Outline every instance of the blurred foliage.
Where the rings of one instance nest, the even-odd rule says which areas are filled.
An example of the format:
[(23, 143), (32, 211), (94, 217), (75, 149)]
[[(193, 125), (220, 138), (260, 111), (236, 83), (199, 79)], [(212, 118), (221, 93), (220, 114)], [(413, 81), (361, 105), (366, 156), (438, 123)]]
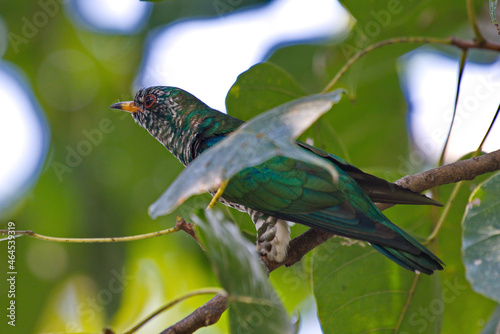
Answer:
[(192, 218), (199, 228), (198, 234), (209, 256), (215, 272), (222, 286), (228, 295), (228, 306), (229, 320), (231, 333), (256, 333), (283, 334), (292, 333), (292, 325), (287, 315), (282, 302), (269, 282), (261, 260), (254, 250), (254, 246), (243, 238), (238, 228), (224, 217), (221, 211), (207, 210), (199, 213)]
[[(51, 148), (41, 177), (20, 208), (10, 216), (17, 229), (28, 229), (51, 236), (78, 237), (124, 236), (160, 230), (175, 225), (175, 214), (152, 221), (147, 215), (147, 208), (182, 170), (181, 164), (154, 139), (132, 123), (129, 115), (108, 110), (109, 105), (119, 100), (131, 100), (130, 87), (139, 68), (146, 39), (153, 30), (179, 20), (194, 17), (217, 17), (248, 6), (263, 5), (269, 1), (167, 1), (155, 4), (144, 29), (135, 34), (117, 35), (94, 32), (81, 25), (62, 1), (0, 1), (0, 15), (9, 32), (26, 37), (22, 40), (10, 40), (3, 58), (23, 71), (45, 113), (51, 132)], [(0, 333), (72, 332), (99, 332), (105, 325), (122, 332), (166, 302), (189, 291), (218, 284), (205, 253), (191, 237), (178, 233), (173, 235), (123, 244), (54, 244), (25, 237), (16, 240), (17, 272), (17, 327), (7, 327), (5, 319), (0, 322)], [(459, 37), (472, 39), (473, 35), (467, 17), (465, 1), (440, 0), (404, 2), (390, 1), (341, 1), (357, 21), (350, 34), (324, 43), (315, 42), (277, 47), (266, 60), (277, 65), (261, 73), (260, 88), (279, 79), (293, 94), (286, 97), (255, 91), (235, 99), (234, 90), (227, 97), (228, 112), (246, 120), (277, 104), (298, 96), (320, 92), (355, 51), (388, 37), (407, 36)], [(348, 89), (351, 101), (345, 99), (336, 106), (336, 111), (324, 115), (303, 137), (313, 139), (315, 145), (345, 158), (357, 166), (391, 180), (423, 169), (422, 161), (412, 161), (406, 125), (407, 109), (400, 87), (397, 58), (418, 46), (399, 44), (378, 49), (356, 63), (337, 85)], [(331, 327), (325, 319), (335, 307), (336, 324), (349, 326), (354, 322), (391, 328), (399, 318), (414, 276), (357, 243), (348, 247), (339, 247), (343, 240), (334, 239), (316, 251), (314, 263), (314, 292), (327, 297), (318, 301), (319, 313), (326, 332)], [(430, 246), (447, 265), (444, 271), (431, 278), (421, 276), (400, 325), (407, 332), (480, 333), (495, 308), (496, 303), (472, 290), (466, 279), (461, 254), (461, 221), (470, 192), (484, 177), (465, 184), (460, 191), (437, 239)], [(290, 268), (281, 268), (271, 274), (271, 280), (287, 311), (293, 313), (310, 292), (310, 256)], [(397, 224), (423, 238), (428, 235), (440, 214), (441, 209), (418, 207), (395, 207), (384, 213)], [(159, 332), (188, 314), (209, 298), (197, 296), (182, 303), (148, 324), (141, 333)], [(368, 305), (352, 302), (340, 309), (333, 303), (346, 303), (361, 297), (353, 295), (380, 289), (398, 290), (405, 293), (367, 300)], [(45, 8), (40, 3), (53, 5), (47, 22), (32, 30), (30, 36), (23, 35), (27, 24)], [(210, 197), (199, 196), (186, 202), (176, 212), (187, 219), (195, 208), (205, 206)], [(354, 256), (363, 251), (368, 262), (361, 266), (344, 266), (334, 273), (331, 268)], [(249, 232), (254, 233), (248, 217), (233, 210), (221, 208)], [(225, 333), (229, 329), (225, 314), (216, 325), (200, 330), (201, 333)], [(487, 1), (475, 1), (476, 11), (482, 21), (489, 20)], [(445, 304), (443, 311), (422, 316), (419, 307), (428, 310), (441, 301)], [(453, 186), (439, 188), (439, 198), (445, 203)], [(78, 154), (83, 142), (89, 142), (92, 150), (87, 155)], [(474, 52), (479, 59), (492, 59), (491, 52)], [(307, 228), (296, 225), (291, 229), (294, 236)], [(456, 56), (456, 49), (440, 47), (442, 51)], [(7, 282), (1, 280), (0, 291), (7, 292)], [(490, 320), (488, 328), (498, 320), (498, 311)], [(443, 292), (455, 288), (452, 300)], [(63, 170), (55, 168), (57, 162), (70, 167)], [(1, 296), (5, 311), (7, 298)]]

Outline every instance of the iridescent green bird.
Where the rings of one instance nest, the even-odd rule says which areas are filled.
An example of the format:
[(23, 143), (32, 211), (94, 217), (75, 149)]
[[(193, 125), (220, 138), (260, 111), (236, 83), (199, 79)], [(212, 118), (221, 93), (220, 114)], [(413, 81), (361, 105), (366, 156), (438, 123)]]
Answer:
[[(443, 270), (442, 261), (417, 241), (386, 218), (373, 202), (399, 204), (422, 204), (441, 205), (436, 201), (364, 172), (338, 157), (304, 143), (296, 142), (299, 146), (330, 162), (339, 173), (338, 181), (334, 181), (329, 173), (321, 168), (289, 158), (277, 156), (257, 166), (245, 169), (230, 179), (221, 199), (222, 203), (249, 213), (256, 226), (258, 233), (257, 249), (270, 260), (279, 262), (285, 259), (290, 236), (289, 222), (298, 223), (346, 237), (368, 242), (377, 250), (406, 269), (431, 274), (436, 270)], [(113, 104), (111, 108), (131, 112), (134, 119), (186, 166), (205, 150), (213, 146), (243, 124), (243, 121), (213, 109), (186, 91), (174, 87), (158, 86), (139, 90), (133, 101)]]

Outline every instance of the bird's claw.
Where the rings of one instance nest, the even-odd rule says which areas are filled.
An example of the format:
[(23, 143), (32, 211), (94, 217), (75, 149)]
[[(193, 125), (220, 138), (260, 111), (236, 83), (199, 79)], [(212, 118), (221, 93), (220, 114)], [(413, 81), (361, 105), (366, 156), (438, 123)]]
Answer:
[(267, 217), (267, 219), (261, 217), (256, 225), (258, 226), (257, 243), (256, 248), (260, 255), (266, 256), (268, 260), (276, 262), (281, 262), (286, 258), (288, 246), (290, 239), (290, 230), (287, 222), (273, 217)]

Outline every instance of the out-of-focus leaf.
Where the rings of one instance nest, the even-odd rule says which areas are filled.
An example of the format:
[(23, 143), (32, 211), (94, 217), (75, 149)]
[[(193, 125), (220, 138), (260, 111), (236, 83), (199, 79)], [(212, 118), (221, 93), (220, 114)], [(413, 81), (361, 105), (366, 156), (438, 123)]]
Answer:
[(498, 334), (498, 332), (500, 328), (500, 305), (498, 305), (495, 309), (495, 310), (492, 314), (488, 322), (485, 326), (481, 332), (481, 334)]
[[(121, 299), (121, 306), (114, 315), (111, 327), (117, 332), (123, 332), (131, 328), (141, 321), (147, 315), (153, 310), (166, 302), (163, 296), (167, 295), (167, 290), (165, 286), (168, 281), (162, 273), (162, 268), (159, 267), (156, 259), (150, 258), (143, 258), (133, 262), (135, 262), (136, 267), (134, 271), (128, 272), (129, 268), (125, 267), (119, 271), (115, 271), (115, 275), (118, 279), (116, 285), (122, 294)], [(153, 321), (151, 321), (144, 326), (145, 331), (156, 332), (162, 330), (161, 325), (166, 325)], [(179, 312), (166, 312), (169, 316), (163, 316), (171, 319), (179, 316)]]
[[(318, 309), (318, 314), (324, 333), (394, 333), (439, 333), (445, 302), (439, 297), (439, 276), (416, 275), (401, 268), (387, 259), (365, 243), (341, 238), (333, 238), (316, 249), (313, 258), (313, 287)], [(433, 313), (432, 322), (424, 317), (429, 311)], [(435, 313), (434, 304), (442, 308)], [(413, 292), (412, 284), (416, 284)]]
[(38, 329), (38, 333), (54, 332), (67, 333), (95, 332), (100, 330), (105, 325), (103, 307), (98, 308), (93, 306), (98, 304), (95, 297), (93, 300), (90, 296), (96, 296), (98, 292), (95, 282), (87, 277), (81, 276), (73, 276), (61, 284), (51, 295), (47, 303), (42, 310)]
[(489, 10), (492, 23), (493, 23), (497, 30), (498, 34), (500, 34), (500, 29), (497, 21), (496, 16), (497, 0), (490, 0), (489, 3)]
[(235, 225), (225, 219), (220, 211), (207, 210), (197, 215), (193, 215), (192, 218), (199, 228), (200, 236), (220, 282), (228, 294), (230, 328), (232, 333), (269, 333), (284, 334), (293, 332), (292, 325), (280, 300), (269, 282), (261, 262), (252, 244), (245, 239)]
[(149, 213), (153, 218), (170, 213), (190, 196), (212, 190), (216, 190), (221, 184), (243, 169), (258, 165), (277, 155), (285, 156), (320, 166), (329, 171), (333, 178), (337, 178), (337, 172), (329, 163), (309, 152), (300, 148), (294, 143), (295, 139), (323, 114), (329, 110), (333, 104), (339, 101), (342, 95), (343, 90), (337, 90), (332, 92), (298, 99), (280, 106), (259, 115), (243, 125), (225, 139), (196, 158), (179, 176), (159, 199), (149, 207)]
[(500, 172), (493, 176), (479, 185), (471, 195), (466, 211), (463, 222), (463, 241), (462, 246), (464, 263), (466, 267), (467, 275), (466, 275), (474, 290), (500, 303), (500, 199), (499, 195), (500, 191)]
[(271, 63), (258, 63), (239, 75), (236, 81), (229, 91), (226, 100), (227, 113), (233, 116), (244, 120), (248, 120), (265, 111), (290, 101), (306, 95), (297, 82), (285, 71), (279, 67)]

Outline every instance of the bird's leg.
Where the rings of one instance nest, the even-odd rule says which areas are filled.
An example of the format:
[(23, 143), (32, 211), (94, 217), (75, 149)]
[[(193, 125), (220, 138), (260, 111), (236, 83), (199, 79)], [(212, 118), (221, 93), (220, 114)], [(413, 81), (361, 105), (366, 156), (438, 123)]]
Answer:
[(257, 232), (257, 243), (256, 247), (258, 252), (262, 255), (265, 255), (270, 261), (281, 262), (286, 258), (288, 246), (290, 239), (290, 230), (288, 222), (274, 217), (265, 215), (259, 212), (253, 210), (249, 210), (249, 213), (256, 226)]

